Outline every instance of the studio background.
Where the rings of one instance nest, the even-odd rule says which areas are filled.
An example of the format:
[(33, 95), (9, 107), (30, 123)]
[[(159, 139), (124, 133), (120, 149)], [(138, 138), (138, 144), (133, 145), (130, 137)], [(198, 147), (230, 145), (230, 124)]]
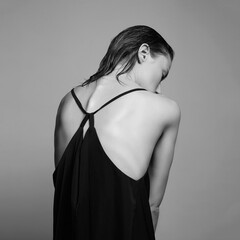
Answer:
[(61, 98), (75, 86), (95, 73), (102, 58), (106, 52), (111, 39), (122, 30), (130, 26), (141, 24), (150, 26), (157, 30), (175, 50), (176, 54), (169, 76), (163, 83), (163, 94), (177, 101), (180, 106), (182, 115), (172, 168), (164, 198), (160, 208), (160, 213), (156, 236), (160, 240), (238, 240), (240, 235), (240, 148), (239, 144), (240, 140), (240, 73), (239, 69), (240, 55), (240, 13), (240, 2), (236, 0), (167, 0), (145, 1), (141, 0), (103, 1), (69, 1), (0, 0), (0, 64), (1, 68), (0, 75), (1, 134), (0, 143), (1, 147), (0, 156), (0, 238), (4, 240), (52, 239), (53, 184), (52, 175), (54, 169), (53, 140), (56, 112)]

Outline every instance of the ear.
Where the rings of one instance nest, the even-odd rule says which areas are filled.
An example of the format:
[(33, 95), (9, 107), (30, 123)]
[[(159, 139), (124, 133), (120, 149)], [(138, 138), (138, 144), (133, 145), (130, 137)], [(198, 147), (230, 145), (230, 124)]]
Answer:
[(148, 44), (144, 43), (139, 47), (138, 54), (139, 63), (145, 62), (146, 60), (150, 54), (150, 48)]

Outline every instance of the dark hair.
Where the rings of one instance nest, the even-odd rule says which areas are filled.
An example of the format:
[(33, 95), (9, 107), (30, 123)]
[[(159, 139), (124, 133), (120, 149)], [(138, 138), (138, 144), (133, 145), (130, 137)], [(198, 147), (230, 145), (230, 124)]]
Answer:
[(93, 75), (87, 80), (80, 85), (83, 86), (90, 84), (92, 82), (97, 81), (101, 77), (110, 74), (120, 62), (126, 63), (124, 67), (121, 72), (116, 75), (117, 81), (120, 82), (118, 78), (120, 75), (129, 72), (135, 65), (136, 61), (140, 62), (138, 58), (138, 51), (140, 46), (144, 43), (148, 44), (150, 48), (150, 53), (153, 58), (158, 54), (169, 55), (172, 62), (174, 56), (174, 52), (173, 50), (159, 33), (150, 27), (143, 25), (137, 25), (128, 28), (120, 32), (117, 36), (113, 38), (108, 48), (107, 52), (101, 61), (97, 72)]

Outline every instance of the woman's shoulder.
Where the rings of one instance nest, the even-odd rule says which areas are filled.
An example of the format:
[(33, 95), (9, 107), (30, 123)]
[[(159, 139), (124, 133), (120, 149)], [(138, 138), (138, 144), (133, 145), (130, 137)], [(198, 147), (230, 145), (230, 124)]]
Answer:
[(71, 92), (71, 89), (65, 92), (65, 93), (60, 100), (58, 105), (57, 114), (57, 120), (59, 120), (59, 122), (72, 123), (76, 121), (74, 117), (73, 116), (77, 115), (78, 117), (79, 112), (80, 112), (78, 107), (75, 102)]
[(181, 117), (181, 110), (179, 104), (174, 100), (173, 99), (162, 94), (158, 94), (150, 92), (149, 92), (145, 95), (147, 95), (147, 103), (149, 107), (149, 110), (153, 115), (158, 116), (162, 119), (164, 118), (167, 122), (179, 122)]
[(68, 91), (64, 93), (64, 94), (61, 98), (59, 102), (59, 110), (61, 111), (65, 111), (69, 109), (71, 105), (71, 104), (73, 101), (72, 102), (72, 97), (71, 90), (68, 90)]
[(86, 88), (79, 86), (81, 85), (76, 85), (78, 86), (74, 86), (66, 91), (60, 100), (60, 102), (59, 106), (62, 108), (68, 109), (72, 107), (74, 104), (75, 106), (74, 97), (73, 99), (73, 94), (70, 92), (73, 90), (77, 98), (83, 94), (82, 91)]

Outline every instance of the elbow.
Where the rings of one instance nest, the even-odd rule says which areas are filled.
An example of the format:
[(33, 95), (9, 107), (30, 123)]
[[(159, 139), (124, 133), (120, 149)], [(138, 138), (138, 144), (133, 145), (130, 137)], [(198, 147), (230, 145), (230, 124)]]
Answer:
[(157, 187), (153, 186), (152, 190), (150, 190), (149, 204), (151, 209), (153, 210), (157, 209), (155, 210), (159, 209), (160, 206), (164, 197), (167, 184), (168, 180), (168, 176), (166, 176), (161, 182), (160, 186)]
[(155, 212), (159, 211), (160, 204), (158, 205), (154, 204), (150, 204), (150, 207), (151, 211), (155, 211), (153, 212), (157, 211)]

